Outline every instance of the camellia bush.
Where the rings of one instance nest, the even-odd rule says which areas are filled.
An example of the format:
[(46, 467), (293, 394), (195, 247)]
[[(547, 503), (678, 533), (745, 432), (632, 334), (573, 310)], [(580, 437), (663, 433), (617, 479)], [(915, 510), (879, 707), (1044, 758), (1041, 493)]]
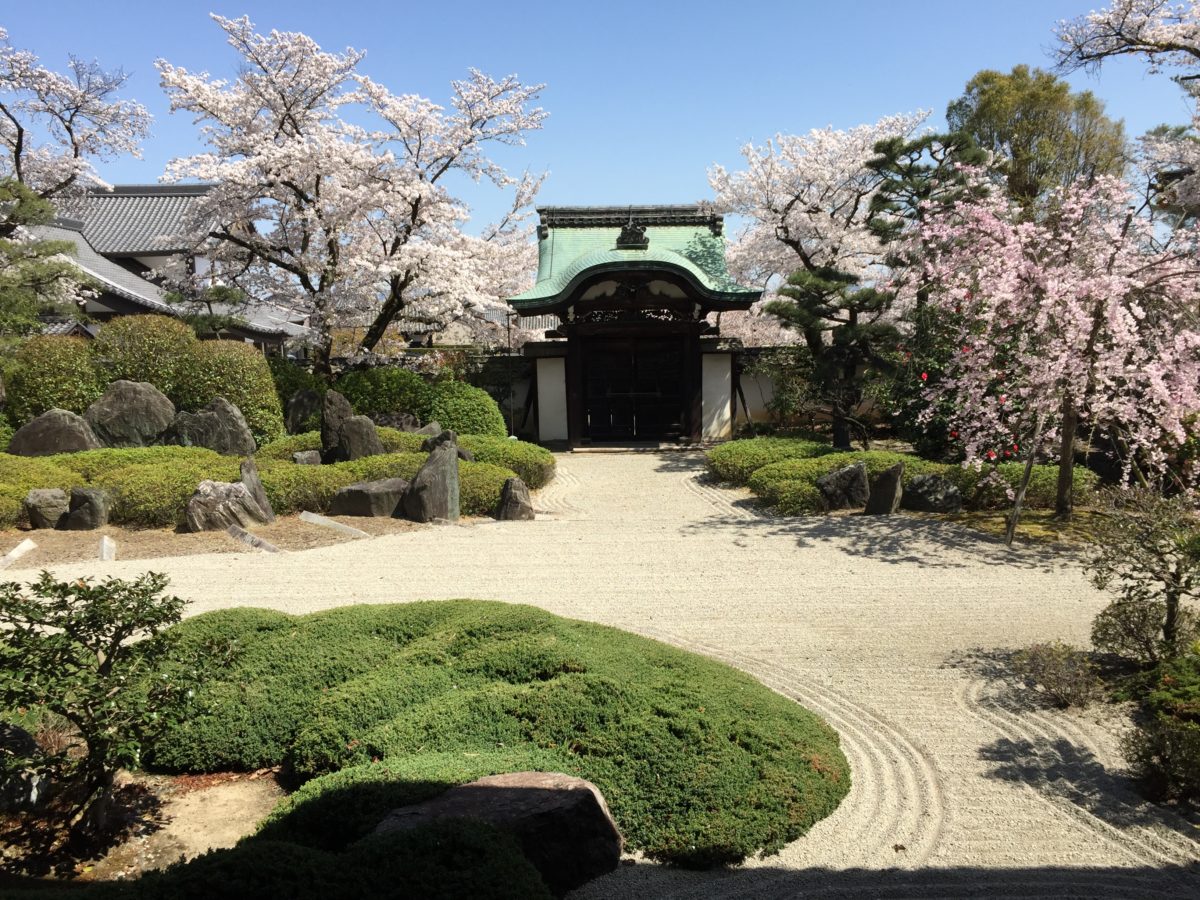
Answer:
[(198, 342), (192, 329), (184, 321), (161, 315), (136, 315), (118, 317), (102, 325), (91, 346), (96, 365), (106, 383), (120, 379), (150, 383), (179, 405), (177, 398), (184, 386), (193, 348)]
[(176, 392), (172, 398), (181, 409), (195, 411), (217, 397), (225, 398), (243, 413), (257, 443), (266, 443), (283, 436), (285, 432), (281, 406), (274, 388), (274, 382), (265, 357), (251, 345), (235, 341), (199, 341), (191, 346), (183, 363)]
[(424, 422), (429, 420), (434, 389), (417, 373), (396, 367), (379, 367), (348, 372), (337, 380), (335, 387), (351, 404), (357, 414), (370, 416), (407, 413)]
[(95, 369), (89, 342), (81, 338), (60, 336), (35, 336), (24, 342), (15, 353), (10, 375), (6, 385), (7, 413), (15, 425), (20, 425), (52, 408), (61, 408), (80, 414), (103, 393), (104, 383)]
[(444, 381), (434, 384), (429, 409), (429, 420), (439, 422), (443, 428), (453, 430), (460, 434), (506, 436), (508, 432), (503, 416), (497, 404), (487, 392), (464, 382), (454, 381)]

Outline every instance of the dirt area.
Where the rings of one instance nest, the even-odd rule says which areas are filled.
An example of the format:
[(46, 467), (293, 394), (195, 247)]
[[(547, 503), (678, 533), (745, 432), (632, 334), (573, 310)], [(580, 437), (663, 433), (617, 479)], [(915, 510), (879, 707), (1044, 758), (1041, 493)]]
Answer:
[[(0, 532), (0, 554), (6, 553), (26, 538), (32, 539), (38, 546), (18, 560), (13, 568), (26, 569), (97, 560), (101, 535), (115, 540), (118, 560), (133, 560), (215, 553), (237, 553), (258, 552), (223, 532), (180, 533), (170, 529), (132, 529), (111, 526), (95, 531), (9, 530)], [(298, 551), (356, 540), (351, 536), (333, 529), (304, 522), (295, 515), (279, 518), (274, 524), (253, 529), (255, 535), (285, 551)], [(334, 517), (334, 521), (356, 528), (372, 536), (394, 534), (423, 528), (419, 524), (391, 518)]]

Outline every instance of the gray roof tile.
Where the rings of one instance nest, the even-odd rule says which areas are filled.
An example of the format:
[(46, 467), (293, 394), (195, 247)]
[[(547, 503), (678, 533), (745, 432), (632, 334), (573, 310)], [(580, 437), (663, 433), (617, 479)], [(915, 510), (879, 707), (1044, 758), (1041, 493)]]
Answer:
[(213, 186), (208, 184), (190, 185), (118, 185), (110, 191), (92, 190), (87, 195), (64, 204), (60, 210), (63, 214), (82, 221), (84, 235), (98, 253), (115, 256), (138, 256), (184, 252), (190, 249), (185, 239), (186, 223), (196, 205)]

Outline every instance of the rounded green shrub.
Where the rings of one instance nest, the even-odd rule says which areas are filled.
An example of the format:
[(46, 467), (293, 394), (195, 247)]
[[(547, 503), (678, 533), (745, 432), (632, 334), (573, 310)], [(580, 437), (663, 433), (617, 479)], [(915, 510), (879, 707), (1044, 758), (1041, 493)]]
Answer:
[(280, 403), (285, 407), (288, 400), (296, 393), (302, 390), (311, 390), (323, 396), (329, 386), (327, 381), (314, 373), (307, 366), (282, 356), (270, 356), (267, 361)]
[(716, 479), (738, 485), (746, 484), (757, 470), (767, 465), (789, 459), (804, 459), (816, 457), (834, 452), (830, 445), (814, 441), (795, 438), (777, 437), (758, 437), (732, 441), (716, 446), (706, 454), (706, 466)]
[[(774, 852), (834, 810), (849, 788), (850, 772), (834, 732), (818, 717), (731, 667), (623, 631), (560, 618), (531, 607), (474, 600), (344, 608), (280, 621), (274, 613), (262, 621), (248, 620), (244, 611), (220, 611), (191, 618), (173, 629), (182, 653), (194, 653), (214, 673), (196, 690), (192, 707), (148, 746), (146, 758), (161, 768), (203, 771), (294, 763), (300, 772), (325, 772), (288, 799), (263, 825), (257, 839), (282, 840), (327, 852), (341, 850), (361, 838), (378, 820), (376, 813), (488, 773), (529, 769), (562, 771), (592, 780), (603, 792), (629, 847), (661, 860), (694, 867), (734, 863), (756, 852)], [(231, 612), (246, 629), (228, 626)]]
[(29, 491), (36, 488), (58, 488), (69, 491), (71, 487), (84, 485), (85, 479), (75, 472), (57, 462), (58, 457), (24, 457), (0, 453), (0, 528), (14, 528), (24, 519), (23, 502)]
[(428, 383), (418, 374), (398, 367), (378, 367), (347, 372), (338, 378), (334, 388), (344, 395), (351, 404), (356, 414), (372, 416), (382, 414), (409, 413), (422, 422), (429, 421), (433, 391)]
[(35, 336), (22, 343), (14, 355), (11, 373), (6, 385), (7, 411), (13, 422), (19, 426), (52, 408), (59, 408), (80, 414), (103, 394), (104, 382), (95, 369), (88, 342), (81, 338), (58, 336)]
[(516, 473), (529, 488), (536, 489), (543, 487), (554, 477), (556, 463), (554, 455), (543, 447), (525, 442), (488, 435), (459, 434), (459, 445), (473, 454), (478, 462), (495, 464), (511, 470)]
[(260, 463), (265, 460), (291, 461), (294, 453), (313, 450), (322, 450), (320, 431), (308, 431), (299, 434), (283, 436), (258, 447), (255, 453), (255, 457)]
[(207, 448), (174, 446), (153, 446), (149, 447), (99, 449), (54, 455), (46, 459), (76, 473), (89, 483), (110, 471), (132, 465), (159, 464), (170, 466), (178, 463), (189, 467), (216, 466), (225, 461), (221, 455)]
[(191, 411), (199, 409), (217, 397), (223, 397), (242, 411), (257, 443), (264, 444), (285, 436), (282, 410), (266, 359), (253, 345), (235, 341), (216, 340), (195, 343), (188, 354), (177, 393), (176, 403), (180, 408)]
[(460, 503), (462, 515), (471, 516), (491, 516), (497, 508), (504, 482), (515, 474), (512, 470), (488, 463), (476, 462), (459, 462), (460, 486)]
[(393, 428), (377, 426), (376, 431), (384, 448), (390, 453), (397, 453), (401, 452), (410, 453), (421, 452), (421, 447), (427, 437), (426, 435), (401, 431)]
[(507, 436), (508, 431), (498, 405), (486, 391), (460, 381), (444, 381), (433, 384), (428, 420), (440, 423), (443, 428), (453, 430), (459, 434)]
[(199, 457), (191, 460), (177, 459), (167, 462), (134, 464), (106, 470), (98, 475), (91, 483), (110, 492), (113, 500), (110, 510), (110, 520), (115, 524), (149, 527), (173, 526), (180, 523), (188, 500), (202, 480), (237, 481), (241, 477), (237, 461), (219, 457), (214, 461)]
[(190, 351), (198, 341), (191, 328), (180, 320), (160, 315), (136, 315), (118, 317), (104, 324), (91, 346), (97, 367), (107, 382), (122, 379), (150, 383), (178, 404), (179, 391), (189, 363)]

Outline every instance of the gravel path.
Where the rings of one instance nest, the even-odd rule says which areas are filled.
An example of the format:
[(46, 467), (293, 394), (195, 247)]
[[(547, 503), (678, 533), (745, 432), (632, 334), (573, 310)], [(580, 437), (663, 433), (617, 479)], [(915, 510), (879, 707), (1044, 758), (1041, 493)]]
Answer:
[(1086, 644), (1090, 619), (1105, 604), (1072, 558), (1036, 548), (1013, 551), (954, 525), (907, 518), (768, 519), (755, 514), (744, 493), (706, 485), (697, 453), (561, 455), (559, 475), (534, 501), (545, 514), (535, 523), (495, 523), (436, 528), (279, 556), (228, 554), (59, 567), (59, 573), (133, 575), (148, 568), (170, 573), (173, 591), (192, 601), (191, 613), (233, 605), (267, 606), (298, 613), (349, 603), (472, 597), (531, 603), (565, 615), (622, 627), (724, 660), (824, 716), (839, 732), (853, 771), (854, 786), (838, 811), (780, 854), (731, 871), (695, 874), (634, 861), (577, 893), (577, 897), (778, 898), (802, 895), (904, 897), (1200, 896), (1200, 831), (1171, 812), (1141, 802), (1122, 774), (1115, 736), (1124, 723), (1111, 709), (1069, 715), (1038, 706), (1006, 676), (1010, 649), (1054, 637)]

